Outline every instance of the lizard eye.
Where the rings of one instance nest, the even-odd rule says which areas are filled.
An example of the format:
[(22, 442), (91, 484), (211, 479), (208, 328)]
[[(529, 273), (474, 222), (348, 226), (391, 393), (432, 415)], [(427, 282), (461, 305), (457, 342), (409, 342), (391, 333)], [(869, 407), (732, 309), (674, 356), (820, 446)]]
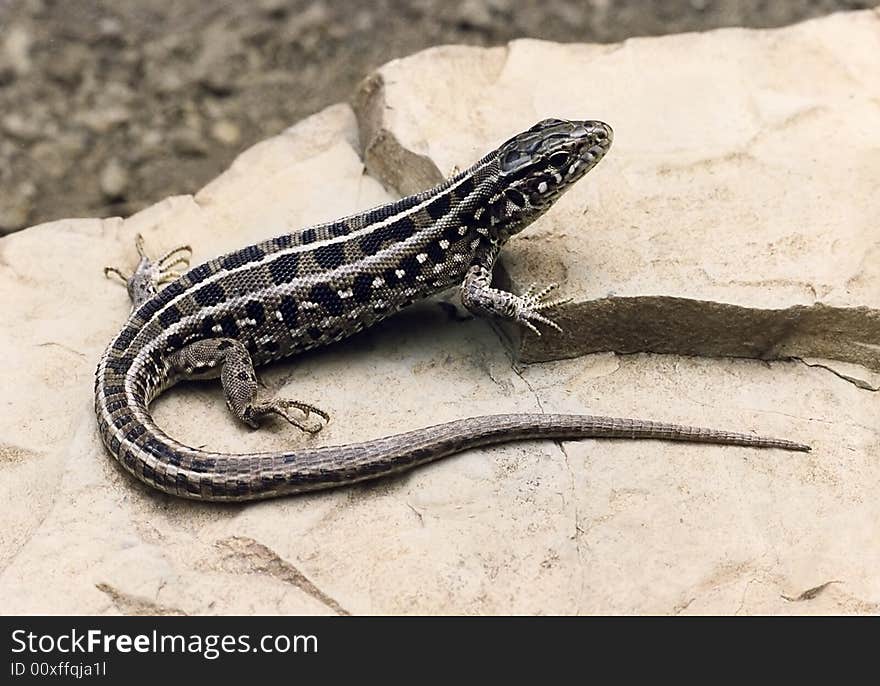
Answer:
[(554, 153), (549, 157), (549, 161), (551, 165), (557, 168), (561, 168), (567, 163), (568, 159), (568, 154), (565, 152), (559, 151)]

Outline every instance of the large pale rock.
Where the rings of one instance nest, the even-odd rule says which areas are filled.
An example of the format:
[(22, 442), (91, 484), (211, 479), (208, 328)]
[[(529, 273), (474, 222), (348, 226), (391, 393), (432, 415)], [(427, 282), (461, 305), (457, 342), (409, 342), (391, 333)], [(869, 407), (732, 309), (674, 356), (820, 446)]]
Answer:
[(561, 45), (525, 39), (497, 49), (442, 47), (390, 63), (365, 82), (356, 99), (368, 168), (403, 193), (464, 167), (514, 133), (545, 117), (602, 119), (615, 128), (615, 143), (606, 159), (559, 202), (551, 215), (510, 243), (503, 263), (514, 288), (523, 290), (532, 282), (559, 281), (575, 300), (557, 318), (568, 333), (537, 338), (526, 330), (519, 354), (526, 361), (554, 359), (605, 350), (741, 356), (758, 358), (821, 357), (857, 363), (880, 371), (880, 199), (876, 191), (880, 168), (880, 22), (875, 11), (839, 15), (775, 31), (727, 30), (662, 39), (633, 39), (619, 45)]
[[(247, 505), (222, 506), (178, 500), (145, 487), (118, 468), (101, 447), (92, 413), (92, 380), (96, 360), (129, 311), (124, 289), (100, 275), (104, 264), (134, 265), (134, 233), (142, 231), (152, 252), (191, 242), (198, 262), (245, 243), (387, 201), (390, 195), (363, 170), (354, 112), (337, 105), (244, 153), (224, 175), (193, 197), (171, 198), (127, 220), (71, 220), (35, 227), (0, 239), (0, 345), (4, 351), (0, 450), (0, 611), (7, 613), (632, 613), (877, 612), (880, 608), (878, 525), (880, 473), (878, 381), (853, 364), (832, 374), (828, 360), (781, 362), (606, 353), (521, 368), (509, 360), (502, 331), (481, 320), (451, 318), (435, 303), (425, 303), (343, 344), (261, 371), (267, 390), (312, 400), (332, 411), (335, 420), (317, 437), (305, 437), (280, 422), (255, 433), (230, 420), (218, 384), (178, 386), (154, 403), (154, 415), (170, 434), (193, 445), (240, 451), (356, 441), (466, 415), (504, 411), (587, 412), (648, 417), (777, 435), (812, 443), (812, 454), (633, 441), (529, 442), (469, 452), (393, 479), (333, 491)], [(519, 44), (576, 58), (582, 51), (617, 60), (620, 71), (652, 68), (650, 52), (680, 56), (662, 76), (672, 82), (694, 69), (694, 37), (681, 36), (603, 48)], [(639, 160), (611, 157), (587, 183), (594, 228), (582, 235), (600, 242), (629, 221), (624, 206), (600, 196), (621, 192), (608, 177), (635, 175)], [(490, 144), (463, 126), (454, 136), (439, 129), (416, 154), (430, 161), (451, 150), (437, 168), (470, 162)], [(790, 41), (779, 34), (720, 32), (702, 39), (728, 61), (758, 59), (770, 42), (784, 54)], [(512, 246), (511, 278), (517, 278), (517, 259), (559, 260), (558, 244), (544, 239)], [(479, 94), (490, 72), (468, 67), (483, 54), (507, 54), (466, 50), (455, 92)], [(580, 201), (576, 195), (546, 217), (534, 234), (547, 237)], [(547, 272), (577, 297), (587, 277), (570, 266), (568, 272)], [(790, 30), (836, 33), (841, 21), (864, 22), (872, 15), (853, 15)], [(644, 276), (662, 286), (675, 269), (661, 262), (646, 265)], [(536, 118), (530, 95), (520, 106), (522, 124)], [(574, 115), (559, 101), (540, 114)], [(705, 183), (712, 170), (695, 165), (695, 183)], [(869, 37), (854, 28), (847, 42), (864, 44)], [(474, 147), (458, 157), (459, 134)], [(384, 152), (376, 143), (366, 156), (376, 162)], [(443, 51), (411, 58), (443, 61)], [(488, 107), (491, 89), (474, 102)], [(624, 261), (599, 268), (626, 271)], [(717, 297), (709, 287), (695, 302)], [(619, 122), (617, 148), (627, 146)], [(743, 263), (741, 279), (757, 278)], [(743, 231), (740, 243), (759, 240)]]

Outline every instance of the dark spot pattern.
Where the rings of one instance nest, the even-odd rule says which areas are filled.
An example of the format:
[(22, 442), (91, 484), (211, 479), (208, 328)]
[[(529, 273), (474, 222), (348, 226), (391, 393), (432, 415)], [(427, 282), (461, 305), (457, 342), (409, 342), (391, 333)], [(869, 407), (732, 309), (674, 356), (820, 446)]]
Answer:
[(127, 403), (125, 399), (119, 399), (106, 403), (106, 408), (109, 413), (113, 413), (124, 408)]
[(359, 303), (366, 303), (370, 298), (372, 291), (372, 283), (374, 279), (374, 275), (363, 273), (365, 274), (358, 274), (353, 281), (351, 289), (352, 290), (354, 299)]
[(291, 330), (297, 326), (299, 319), (299, 309), (296, 300), (290, 296), (284, 296), (279, 306), (279, 310), (282, 315), (282, 319), (287, 328)]
[(382, 273), (382, 277), (385, 282), (389, 287), (393, 287), (397, 285), (399, 281), (399, 278), (396, 273), (397, 267), (391, 267), (386, 269)]
[(439, 264), (443, 262), (445, 258), (445, 252), (441, 247), (438, 242), (432, 242), (425, 247), (425, 251), (431, 261), (435, 264)]
[(291, 234), (284, 234), (286, 235), (279, 236), (272, 239), (272, 243), (276, 248), (281, 249), (285, 249), (291, 247), (293, 242)]
[(392, 204), (374, 208), (365, 214), (362, 219), (365, 225), (371, 224), (399, 214), (417, 205), (422, 199), (416, 195), (412, 195), (401, 199)]
[(158, 296), (154, 296), (143, 303), (137, 313), (140, 318), (145, 321), (151, 318), (156, 312), (162, 308), (164, 304)]
[(339, 316), (344, 309), (342, 300), (338, 294), (332, 287), (325, 283), (318, 283), (313, 286), (310, 292), (310, 300), (321, 305), (325, 311), (334, 316)]
[(317, 234), (314, 228), (308, 228), (303, 230), (301, 234), (301, 242), (303, 245), (312, 243), (317, 240)]
[(181, 471), (177, 476), (177, 487), (178, 492), (185, 492), (194, 495), (200, 494), (201, 490), (199, 481), (196, 479), (189, 478)]
[(191, 469), (196, 472), (203, 473), (211, 471), (216, 468), (216, 460), (213, 458), (203, 457), (193, 457), (191, 463)]
[(184, 341), (181, 335), (177, 333), (173, 333), (167, 337), (166, 342), (167, 347), (173, 350), (177, 350), (181, 349), (184, 345)]
[(121, 455), (121, 460), (127, 467), (133, 471), (135, 467), (136, 459), (134, 453), (130, 450), (124, 450)]
[(386, 227), (389, 231), (391, 240), (399, 241), (403, 241), (412, 236), (416, 231), (416, 226), (413, 220), (409, 217), (404, 217), (396, 221)]
[(158, 311), (176, 297), (182, 294), (187, 288), (180, 279), (173, 282), (159, 292), (159, 293), (148, 300), (138, 309), (137, 314), (140, 319), (145, 322), (149, 319)]
[(129, 442), (133, 441), (145, 433), (146, 427), (140, 423), (136, 423), (125, 433), (125, 439)]
[(380, 251), (387, 243), (403, 241), (412, 236), (416, 231), (416, 226), (412, 219), (405, 217), (397, 221), (374, 230), (370, 232), (362, 238), (360, 243), (362, 252), (367, 255), (374, 255)]
[(299, 256), (297, 253), (287, 253), (277, 257), (269, 265), (269, 270), (271, 278), (274, 284), (279, 285), (293, 281), (298, 276)]
[(378, 231), (372, 231), (362, 238), (360, 243), (361, 251), (366, 255), (374, 255), (379, 252), (382, 246), (383, 238)]
[(189, 271), (187, 274), (188, 279), (191, 285), (194, 285), (204, 280), (213, 273), (210, 263), (205, 263)]
[(323, 330), (316, 326), (312, 326), (307, 329), (308, 335), (314, 340), (320, 339), (323, 334)]
[(203, 337), (208, 338), (212, 338), (217, 336), (217, 333), (214, 329), (217, 324), (216, 320), (211, 316), (205, 316), (201, 323), (201, 328)]
[(166, 304), (176, 297), (180, 295), (185, 291), (185, 287), (182, 281), (178, 280), (171, 283), (162, 290), (157, 297), (157, 299), (161, 304)]
[(170, 446), (156, 439), (151, 438), (145, 442), (143, 447), (145, 451), (155, 456), (160, 462), (164, 462), (170, 465), (179, 465), (180, 461), (180, 456), (178, 452)]
[(418, 275), (421, 273), (421, 265), (414, 255), (408, 255), (401, 260), (398, 269), (404, 271), (403, 275), (398, 277), (401, 283), (408, 285), (416, 284)]
[(455, 192), (459, 198), (463, 198), (470, 194), (475, 188), (474, 180), (472, 176), (469, 176), (462, 180), (460, 184), (456, 187)]
[(344, 222), (337, 222), (328, 226), (328, 232), (331, 237), (335, 238), (343, 236), (348, 234), (349, 230), (348, 225)]
[[(443, 232), (443, 238), (450, 242), (450, 244), (461, 240), (466, 236), (462, 236), (459, 231), (460, 226), (468, 226), (470, 221), (470, 217), (465, 216), (461, 224), (453, 224), (446, 227)], [(461, 221), (461, 216), (459, 218)]]
[(449, 193), (444, 193), (428, 204), (425, 208), (429, 216), (434, 220), (438, 220), (445, 216), (449, 212), (450, 206), (450, 197)]
[(175, 305), (170, 305), (161, 312), (160, 313), (158, 318), (159, 322), (163, 328), (169, 328), (171, 325), (180, 321), (182, 316), (180, 311)]
[(316, 249), (314, 253), (315, 259), (320, 266), (325, 269), (334, 269), (340, 266), (344, 261), (344, 250), (341, 244), (335, 243), (333, 244), (323, 245)]
[(225, 316), (219, 321), (223, 335), (230, 338), (234, 338), (238, 336), (240, 331), (235, 319), (231, 316)]
[(265, 321), (265, 308), (259, 301), (253, 300), (246, 303), (245, 308), (246, 314), (248, 318), (253, 320), (256, 322), (255, 326), (261, 326)]
[(118, 374), (125, 374), (131, 366), (133, 362), (133, 358), (129, 356), (124, 356), (122, 357), (112, 358), (108, 360), (107, 365), (111, 369)]
[(218, 304), (224, 300), (225, 296), (225, 291), (218, 283), (214, 282), (201, 287), (194, 292), (193, 296), (196, 302), (203, 306), (212, 306)]
[(143, 478), (148, 482), (155, 482), (155, 469), (149, 464), (144, 461), (141, 465), (141, 470)]
[(129, 325), (118, 334), (113, 346), (114, 350), (121, 351), (127, 349), (138, 333), (138, 328)]
[(222, 258), (221, 263), (224, 269), (234, 269), (255, 261), (262, 259), (265, 255), (264, 251), (256, 245), (252, 245), (232, 253)]
[(559, 169), (563, 167), (567, 164), (569, 157), (568, 153), (562, 151), (558, 151), (549, 156), (549, 160), (550, 164)]
[(233, 343), (231, 341), (227, 340), (222, 340), (217, 346), (217, 350), (220, 351), (228, 349), (228, 348), (232, 347)]

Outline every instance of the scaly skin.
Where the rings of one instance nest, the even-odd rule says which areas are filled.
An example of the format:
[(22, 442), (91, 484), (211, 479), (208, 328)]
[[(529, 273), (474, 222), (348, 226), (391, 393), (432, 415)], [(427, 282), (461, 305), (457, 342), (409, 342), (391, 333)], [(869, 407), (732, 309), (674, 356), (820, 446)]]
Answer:
[(329, 415), (307, 402), (285, 399), (258, 399), (254, 367), (346, 338), (421, 299), (460, 283), (463, 304), (476, 315), (511, 319), (539, 333), (539, 327), (558, 328), (546, 312), (563, 301), (548, 299), (555, 284), (517, 296), (491, 287), (492, 269), (504, 242), (540, 216), (603, 157), (612, 143), (612, 129), (601, 122), (545, 120), (511, 139), (466, 170), (431, 190), (343, 219), (282, 235), (215, 259), (179, 275), (172, 268), (188, 264), (188, 247), (175, 250), (154, 262), (147, 258), (139, 241), (140, 263), (131, 278), (112, 267), (107, 271), (124, 279), (134, 304), (131, 317), (103, 354), (96, 373), (95, 406), (101, 436), (110, 453), (134, 476), (162, 491), (188, 498), (211, 500), (250, 500), (333, 487), (393, 474), (472, 447), (521, 439), (650, 438), (808, 451), (808, 446), (788, 441), (638, 420), (576, 415), (497, 415), (464, 419), (358, 444), (313, 449), (240, 455), (198, 450), (175, 441), (155, 426), (147, 407), (158, 394), (181, 379), (221, 378), (228, 407), (237, 418), (255, 428), (267, 414), (279, 415), (305, 431), (317, 432)]

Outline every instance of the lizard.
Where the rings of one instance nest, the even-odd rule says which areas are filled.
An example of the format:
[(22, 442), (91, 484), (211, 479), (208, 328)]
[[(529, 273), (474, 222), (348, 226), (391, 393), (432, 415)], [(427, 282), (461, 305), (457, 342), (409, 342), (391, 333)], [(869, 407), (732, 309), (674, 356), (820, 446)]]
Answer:
[(523, 439), (647, 438), (809, 451), (809, 446), (791, 441), (652, 421), (574, 414), (505, 414), (471, 417), (359, 443), (248, 454), (225, 454), (186, 446), (165, 434), (152, 419), (147, 406), (157, 395), (181, 380), (220, 378), (228, 408), (237, 419), (256, 429), (265, 417), (276, 414), (305, 432), (317, 433), (330, 418), (327, 412), (303, 400), (260, 397), (255, 367), (341, 340), (431, 295), (459, 286), (462, 304), (474, 315), (512, 320), (540, 335), (540, 328), (561, 330), (547, 312), (569, 300), (552, 298), (556, 283), (517, 295), (492, 286), (493, 267), (505, 242), (539, 217), (606, 155), (613, 141), (612, 127), (600, 121), (547, 119), (514, 136), (469, 167), (429, 190), (344, 218), (280, 235), (216, 258), (190, 269), (191, 247), (181, 246), (155, 260), (148, 257), (138, 236), (139, 264), (130, 276), (110, 266), (104, 272), (124, 280), (132, 303), (131, 315), (101, 357), (96, 372), (94, 403), (102, 443), (127, 472), (160, 491), (185, 498), (215, 501), (246, 501), (340, 486), (400, 472), (475, 447)]

